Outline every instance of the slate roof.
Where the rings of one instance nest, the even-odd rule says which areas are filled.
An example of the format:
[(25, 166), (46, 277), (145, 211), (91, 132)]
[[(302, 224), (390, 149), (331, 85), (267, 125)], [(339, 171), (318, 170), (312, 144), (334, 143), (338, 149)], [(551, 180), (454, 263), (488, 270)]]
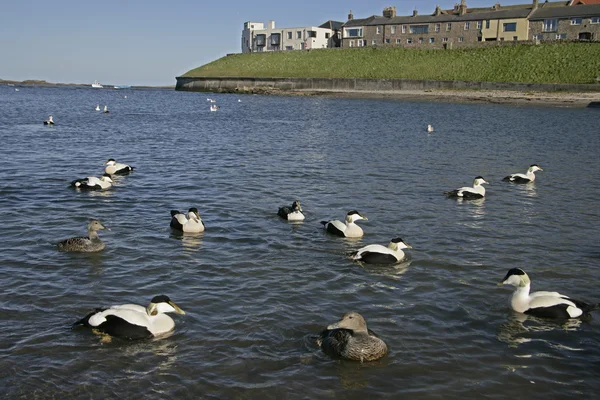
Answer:
[(593, 4), (589, 5), (581, 5), (557, 8), (540, 8), (536, 9), (530, 18), (530, 20), (536, 20), (553, 18), (590, 17), (600, 17), (600, 4)]
[(339, 30), (342, 26), (345, 23), (338, 21), (328, 20), (330, 21), (328, 21), (324, 23), (319, 26), (320, 28), (324, 28), (334, 30)]

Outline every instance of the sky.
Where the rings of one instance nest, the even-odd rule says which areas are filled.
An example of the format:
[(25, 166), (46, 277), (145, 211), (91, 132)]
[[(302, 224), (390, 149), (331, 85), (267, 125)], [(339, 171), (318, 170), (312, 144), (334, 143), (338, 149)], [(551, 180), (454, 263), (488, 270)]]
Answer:
[[(350, 9), (356, 18), (363, 18), (374, 14), (381, 15), (384, 7), (396, 5), (398, 15), (410, 15), (415, 8), (422, 14), (432, 14), (438, 3), (443, 9), (451, 9), (458, 0), (304, 0), (296, 3), (259, 0), (167, 0), (106, 0), (98, 1), (76, 0), (6, 0), (0, 8), (0, 79), (20, 81), (30, 79), (41, 79), (49, 82), (90, 84), (95, 80), (107, 85), (134, 85), (167, 86), (176, 84), (175, 77), (231, 53), (239, 53), (241, 49), (241, 32), (245, 21), (262, 22), (275, 21), (277, 27), (290, 27), (317, 26), (328, 20), (346, 21)], [(467, 7), (490, 7), (498, 0), (467, 0)], [(527, 4), (530, 0), (499, 0), (502, 5)]]

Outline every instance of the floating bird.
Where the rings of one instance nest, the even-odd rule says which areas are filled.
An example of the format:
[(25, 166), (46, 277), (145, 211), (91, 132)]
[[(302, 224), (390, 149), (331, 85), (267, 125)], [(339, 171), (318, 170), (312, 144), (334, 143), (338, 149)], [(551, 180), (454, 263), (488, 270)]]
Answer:
[(43, 121), (43, 124), (46, 125), (54, 125), (54, 123), (52, 115), (50, 115), (48, 119), (48, 120)]
[(216, 101), (216, 100), (208, 98), (207, 97), (207, 101), (213, 103), (217, 102)]
[(507, 274), (499, 285), (512, 285), (516, 287), (511, 299), (511, 306), (514, 311), (538, 317), (549, 318), (560, 318), (564, 319), (581, 317), (596, 309), (600, 308), (600, 304), (587, 304), (556, 292), (552, 292), (542, 291), (530, 293), (530, 287), (531, 283), (527, 274), (521, 268), (514, 268), (509, 270)]
[(405, 254), (401, 249), (409, 249), (413, 247), (406, 243), (400, 238), (395, 238), (390, 241), (387, 247), (382, 245), (376, 244), (368, 245), (359, 249), (351, 254), (351, 258), (356, 261), (360, 261), (369, 264), (391, 264), (399, 262), (405, 258)]
[(295, 200), (290, 207), (285, 206), (279, 208), (278, 213), (280, 217), (289, 221), (301, 221), (305, 219), (305, 217), (302, 212), (302, 209), (298, 200)]
[(107, 105), (105, 105), (104, 108), (103, 112), (105, 113), (109, 113), (110, 111), (108, 109)]
[(101, 111), (99, 104), (95, 107), (95, 111)]
[(482, 199), (485, 195), (485, 188), (481, 185), (486, 184), (490, 184), (481, 176), (477, 176), (473, 182), (473, 187), (462, 187), (458, 189), (444, 193), (449, 197), (456, 197), (466, 199)]
[(239, 102), (242, 102), (241, 99), (236, 100)]
[(211, 105), (210, 107), (210, 111), (213, 112), (218, 110), (219, 108), (220, 110), (220, 107), (216, 105)]
[(110, 230), (110, 229), (106, 227), (98, 220), (93, 219), (87, 224), (88, 237), (75, 237), (64, 240), (58, 243), (58, 250), (65, 252), (97, 252), (102, 250), (105, 248), (105, 244), (99, 238), (97, 231), (105, 229)]
[(364, 235), (362, 228), (355, 223), (355, 221), (360, 220), (368, 220), (368, 219), (355, 210), (352, 210), (347, 213), (345, 220), (345, 224), (338, 220), (324, 221), (320, 222), (324, 225), (324, 229), (328, 232), (342, 237), (356, 238), (361, 237)]
[(124, 175), (128, 174), (136, 168), (126, 164), (118, 163), (112, 158), (111, 158), (105, 162), (106, 167), (105, 168), (105, 173), (109, 175)]
[(539, 171), (544, 171), (540, 166), (536, 164), (532, 164), (528, 169), (525, 174), (518, 173), (507, 176), (502, 180), (517, 183), (529, 183), (535, 181), (535, 176), (534, 172)]
[(432, 125), (430, 124), (428, 124), (427, 127), (427, 132), (430, 133), (434, 131), (434, 129)]
[(364, 362), (378, 360), (387, 354), (387, 345), (372, 331), (368, 329), (365, 319), (359, 314), (355, 312), (348, 312), (338, 322), (328, 326), (326, 330), (322, 331), (319, 338), (317, 339), (317, 343), (326, 354), (335, 357)]
[(75, 180), (71, 182), (71, 186), (79, 189), (86, 190), (103, 190), (107, 189), (111, 187), (113, 182), (109, 174), (104, 174), (101, 178), (93, 177), (94, 176)]
[(116, 305), (106, 309), (97, 309), (82, 319), (76, 322), (74, 325), (82, 325), (93, 329), (111, 336), (133, 340), (149, 338), (161, 335), (172, 331), (175, 326), (173, 319), (164, 313), (174, 312), (178, 314), (185, 314), (185, 312), (165, 295), (154, 296), (147, 307), (133, 304)]
[(14, 89), (16, 90), (14, 91), (19, 92), (19, 89), (17, 88)]
[(197, 233), (204, 232), (205, 226), (200, 216), (197, 208), (193, 207), (188, 210), (187, 216), (177, 210), (171, 210), (171, 222), (170, 224), (171, 228), (187, 233)]

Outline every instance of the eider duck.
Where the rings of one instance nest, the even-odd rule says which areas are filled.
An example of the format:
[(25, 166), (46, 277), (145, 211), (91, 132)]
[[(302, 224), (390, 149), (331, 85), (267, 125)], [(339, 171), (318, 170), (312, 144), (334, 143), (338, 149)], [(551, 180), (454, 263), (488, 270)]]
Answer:
[(99, 104), (95, 107), (95, 111), (101, 111)]
[(585, 315), (594, 310), (599, 308), (600, 304), (587, 304), (556, 292), (539, 291), (539, 292), (530, 293), (530, 287), (531, 283), (527, 274), (521, 268), (514, 268), (509, 270), (503, 280), (499, 285), (512, 285), (516, 287), (511, 299), (511, 306), (514, 311), (537, 317), (562, 319), (577, 318)]
[(87, 224), (88, 237), (77, 237), (66, 239), (58, 243), (58, 250), (64, 252), (97, 252), (102, 250), (105, 248), (105, 244), (99, 238), (97, 231), (105, 229), (110, 230), (110, 229), (106, 227), (98, 220), (93, 219)]
[(82, 325), (114, 337), (133, 340), (149, 338), (161, 335), (169, 332), (173, 330), (175, 326), (173, 319), (164, 313), (174, 312), (183, 315), (186, 313), (165, 295), (154, 296), (148, 307), (132, 304), (116, 305), (106, 309), (97, 309), (80, 320), (73, 325)]
[(305, 217), (302, 212), (302, 209), (298, 200), (295, 200), (290, 207), (284, 206), (279, 208), (278, 213), (280, 217), (289, 221), (301, 221), (305, 219)]
[(356, 261), (360, 261), (369, 264), (390, 264), (400, 262), (405, 258), (405, 254), (401, 249), (409, 249), (413, 247), (406, 243), (400, 238), (395, 238), (390, 241), (387, 247), (382, 245), (376, 244), (368, 245), (359, 249), (358, 251), (351, 253), (351, 258)]
[(108, 109), (107, 105), (105, 105), (104, 108), (103, 112), (105, 113), (109, 113), (110, 111)]
[(368, 329), (364, 318), (356, 312), (347, 312), (338, 322), (328, 326), (326, 330), (322, 331), (317, 341), (323, 352), (331, 356), (356, 361), (374, 361), (379, 359), (386, 355), (387, 351), (387, 345), (375, 333)]
[(188, 210), (187, 216), (184, 214), (176, 210), (171, 210), (171, 222), (170, 224), (171, 228), (187, 233), (197, 233), (204, 232), (205, 226), (200, 216), (197, 208), (193, 207)]
[(466, 199), (482, 199), (485, 195), (485, 188), (481, 185), (486, 184), (490, 184), (481, 176), (477, 176), (473, 182), (473, 187), (462, 187), (458, 189), (444, 193), (449, 197), (456, 197)]
[(218, 111), (216, 110), (220, 109), (220, 107), (216, 105), (211, 105), (210, 107), (210, 111), (213, 112)]
[(536, 164), (532, 164), (528, 169), (525, 174), (518, 173), (507, 176), (502, 180), (517, 183), (529, 183), (535, 181), (535, 176), (534, 172), (539, 171), (544, 171), (540, 166)]
[(43, 124), (46, 125), (54, 125), (54, 123), (52, 115), (50, 115), (48, 119), (48, 120), (43, 121)]
[(434, 130), (433, 126), (430, 124), (428, 124), (427, 127), (427, 131), (428, 133), (432, 133)]
[(355, 238), (362, 237), (364, 233), (362, 229), (354, 221), (361, 220), (368, 220), (368, 219), (355, 210), (352, 210), (347, 213), (345, 220), (345, 224), (338, 220), (326, 221), (321, 221), (321, 224), (323, 224), (326, 231), (335, 235), (343, 237)]
[(106, 167), (105, 168), (105, 173), (109, 175), (125, 175), (129, 173), (135, 169), (135, 167), (126, 164), (118, 163), (112, 158), (105, 162)]
[(93, 177), (94, 176), (75, 180), (71, 182), (71, 186), (83, 190), (105, 190), (112, 187), (113, 180), (111, 178), (109, 174), (104, 174), (101, 178)]

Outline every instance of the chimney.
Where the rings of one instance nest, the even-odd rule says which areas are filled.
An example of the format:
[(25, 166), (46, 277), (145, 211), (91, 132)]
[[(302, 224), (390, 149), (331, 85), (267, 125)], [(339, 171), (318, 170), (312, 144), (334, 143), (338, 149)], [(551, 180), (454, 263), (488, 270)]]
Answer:
[(388, 18), (395, 18), (396, 16), (396, 8), (395, 6), (391, 6), (383, 9), (383, 17)]
[(268, 29), (273, 30), (275, 29), (275, 22), (274, 20), (270, 20), (268, 24)]
[(495, 10), (499, 10), (501, 6), (499, 2), (497, 2), (492, 8)]
[(538, 0), (533, 0), (533, 9), (537, 9), (539, 5), (539, 4)]
[(413, 17), (419, 16), (418, 15), (418, 10), (414, 9), (416, 10), (413, 10)]
[(434, 15), (437, 16), (441, 15), (442, 13), (441, 9), (439, 5), (436, 5), (436, 9), (435, 10)]
[(466, 0), (461, 0), (461, 3), (459, 7), (459, 15), (462, 16), (466, 14), (467, 12)]
[(352, 20), (354, 19), (353, 17), (352, 10), (350, 10), (350, 13), (348, 15), (348, 20)]

